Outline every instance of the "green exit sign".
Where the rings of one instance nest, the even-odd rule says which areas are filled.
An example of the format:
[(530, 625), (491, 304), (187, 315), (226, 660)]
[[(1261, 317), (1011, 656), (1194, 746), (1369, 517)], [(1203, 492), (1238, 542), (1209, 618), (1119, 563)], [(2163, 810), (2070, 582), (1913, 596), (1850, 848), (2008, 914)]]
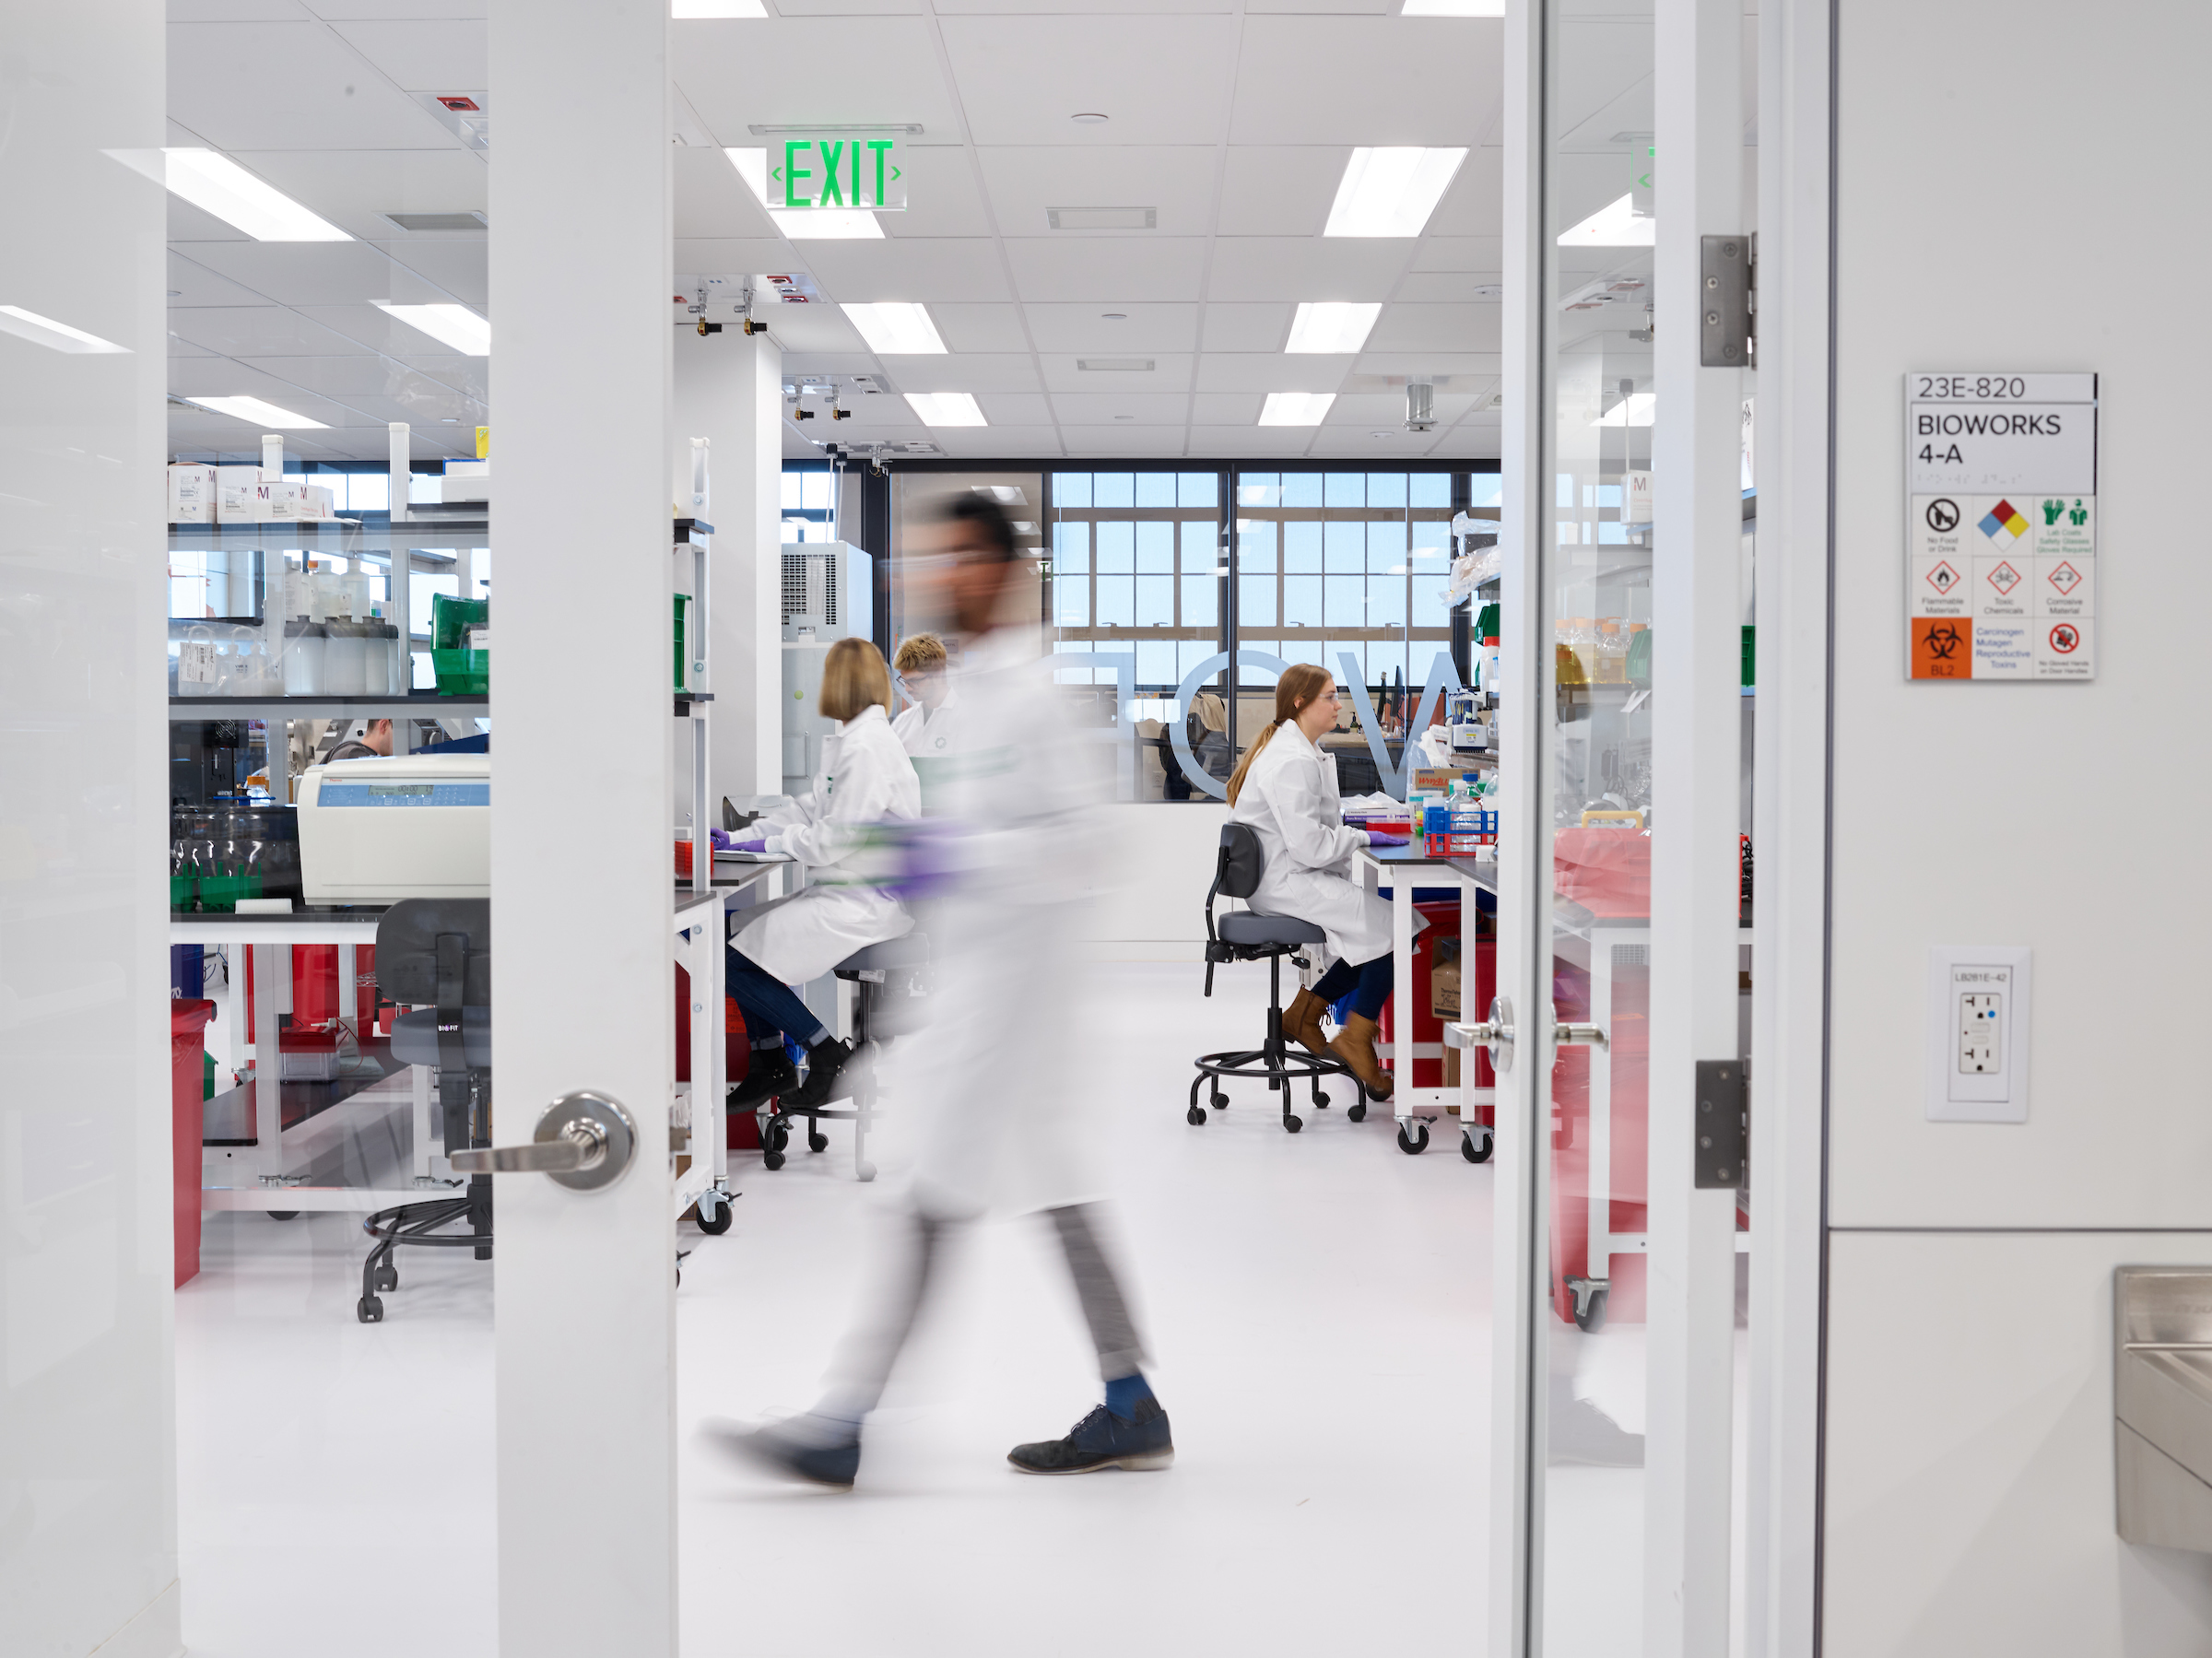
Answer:
[(907, 147), (890, 134), (850, 133), (782, 136), (769, 149), (769, 206), (779, 210), (903, 210), (907, 204), (902, 165)]

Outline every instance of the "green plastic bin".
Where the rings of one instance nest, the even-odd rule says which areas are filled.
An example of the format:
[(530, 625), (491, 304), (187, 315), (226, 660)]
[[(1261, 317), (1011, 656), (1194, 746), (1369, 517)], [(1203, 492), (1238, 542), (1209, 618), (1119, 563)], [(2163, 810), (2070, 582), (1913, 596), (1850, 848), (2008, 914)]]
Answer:
[(439, 694), (446, 696), (484, 695), (488, 691), (488, 651), (453, 650), (433, 648), (430, 653)]

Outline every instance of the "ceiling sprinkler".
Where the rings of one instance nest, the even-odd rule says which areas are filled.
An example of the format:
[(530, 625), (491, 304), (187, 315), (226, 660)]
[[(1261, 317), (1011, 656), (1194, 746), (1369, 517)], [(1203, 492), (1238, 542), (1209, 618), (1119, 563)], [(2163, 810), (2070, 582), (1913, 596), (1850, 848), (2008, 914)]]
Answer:
[(1433, 383), (1427, 380), (1408, 380), (1406, 386), (1406, 430), (1419, 433), (1432, 430), (1436, 424), (1433, 409)]
[(839, 390), (833, 383), (830, 389), (830, 414), (833, 422), (850, 418), (853, 412), (841, 407)]
[(749, 337), (768, 331), (768, 324), (763, 322), (756, 322), (753, 317), (754, 290), (749, 286), (744, 289), (740, 310), (741, 329), (744, 335)]

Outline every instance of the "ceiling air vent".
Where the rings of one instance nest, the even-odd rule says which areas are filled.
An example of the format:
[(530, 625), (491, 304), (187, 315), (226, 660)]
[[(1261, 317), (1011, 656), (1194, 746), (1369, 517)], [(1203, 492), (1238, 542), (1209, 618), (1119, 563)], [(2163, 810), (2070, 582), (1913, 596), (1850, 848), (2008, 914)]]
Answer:
[(945, 453), (935, 442), (924, 441), (895, 441), (884, 445), (884, 452), (888, 454), (917, 457), (936, 456)]
[(1157, 209), (1152, 206), (1047, 206), (1047, 219), (1052, 229), (1058, 230), (1148, 230), (1157, 229)]
[(478, 231), (488, 229), (487, 216), (481, 212), (455, 213), (386, 213), (382, 216), (397, 229), (411, 233), (436, 231)]
[(1156, 366), (1155, 359), (1134, 358), (1079, 358), (1077, 361), (1077, 370), (1090, 372), (1152, 372)]

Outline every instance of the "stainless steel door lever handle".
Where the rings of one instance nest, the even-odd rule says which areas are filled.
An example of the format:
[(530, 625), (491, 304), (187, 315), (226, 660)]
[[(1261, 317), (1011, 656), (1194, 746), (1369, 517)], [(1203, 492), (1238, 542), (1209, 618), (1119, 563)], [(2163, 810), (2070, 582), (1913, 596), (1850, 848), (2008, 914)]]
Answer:
[(1510, 1071), (1512, 1061), (1514, 1036), (1511, 1002), (1503, 997), (1493, 998), (1488, 1020), (1477, 1023), (1453, 1023), (1446, 1025), (1443, 1034), (1445, 1045), (1460, 1049), (1487, 1048), (1494, 1070), (1500, 1073)]
[(532, 1145), (456, 1150), (448, 1158), (454, 1171), (465, 1173), (540, 1172), (574, 1190), (599, 1190), (619, 1178), (633, 1159), (637, 1144), (636, 1126), (628, 1110), (613, 1098), (582, 1089), (556, 1099), (540, 1117)]

